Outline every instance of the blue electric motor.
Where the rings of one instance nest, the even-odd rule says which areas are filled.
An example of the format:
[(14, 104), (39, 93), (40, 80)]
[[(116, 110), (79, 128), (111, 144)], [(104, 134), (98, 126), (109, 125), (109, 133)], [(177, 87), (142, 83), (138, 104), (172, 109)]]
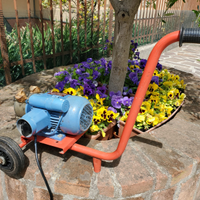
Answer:
[(32, 94), (26, 102), (25, 115), (17, 121), (17, 127), (20, 133), (25, 137), (30, 137), (36, 134), (47, 137), (50, 137), (57, 140), (62, 140), (65, 136), (65, 134), (78, 135), (84, 132), (89, 128), (92, 121), (93, 115), (93, 109), (89, 101), (85, 98), (77, 96), (66, 95), (66, 96), (53, 95), (48, 93), (40, 94)]

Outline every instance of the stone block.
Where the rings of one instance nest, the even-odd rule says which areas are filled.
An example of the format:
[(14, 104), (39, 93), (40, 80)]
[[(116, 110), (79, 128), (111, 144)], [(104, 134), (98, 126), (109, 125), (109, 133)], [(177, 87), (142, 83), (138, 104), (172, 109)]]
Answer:
[(175, 192), (176, 188), (174, 187), (166, 190), (154, 192), (152, 196), (151, 200), (173, 200), (173, 196)]
[[(155, 176), (154, 179), (155, 177), (155, 190), (160, 190), (165, 188), (167, 182), (169, 177), (166, 175), (160, 170), (159, 170), (157, 166), (145, 156), (142, 156), (142, 158), (145, 163), (153, 172)], [(138, 147), (134, 147), (136, 151), (140, 151), (136, 148)]]
[(18, 199), (23, 200), (27, 200), (27, 188), (26, 188), (27, 186), (19, 180), (11, 178), (6, 175), (5, 176), (5, 183), (7, 195), (9, 200), (20, 200)]
[(194, 200), (199, 200), (200, 198), (200, 183), (196, 189), (196, 195)]
[(200, 176), (198, 175), (196, 175), (194, 176), (181, 185), (181, 191), (179, 195), (178, 200), (182, 200), (184, 199), (189, 200), (193, 200), (194, 198), (194, 196), (196, 189), (197, 182)]
[[(4, 199), (3, 196), (3, 192), (2, 181), (0, 181), (0, 199), (4, 200), (2, 199)], [(0, 171), (0, 175), (1, 177), (1, 173)]]
[[(140, 150), (144, 152), (147, 156), (148, 157), (156, 162), (160, 167), (164, 169), (172, 176), (172, 180), (171, 185), (173, 185), (177, 183), (186, 177), (190, 174), (192, 169), (193, 163), (191, 159), (188, 159), (180, 155), (171, 149), (167, 147), (154, 137), (153, 137), (149, 134), (145, 133), (132, 139)], [(161, 128), (158, 129), (161, 131)]]
[[(34, 188), (33, 192), (34, 194), (34, 200), (49, 200), (50, 198), (48, 191), (40, 188)], [(56, 200), (63, 200), (63, 196), (61, 195), (53, 194), (53, 199)]]
[(68, 194), (75, 195), (83, 197), (87, 197), (89, 196), (89, 192), (90, 186), (86, 185), (78, 184), (73, 183), (75, 184), (73, 184), (63, 180), (56, 180), (55, 185), (55, 187), (54, 188), (56, 193), (64, 194)]
[(105, 196), (110, 197), (114, 197), (114, 186), (111, 178), (107, 168), (102, 168), (100, 172), (98, 174), (98, 180), (97, 185), (99, 192), (99, 194)]
[[(122, 196), (125, 197), (133, 196), (133, 195), (142, 193), (150, 190), (153, 186), (153, 179), (150, 173), (149, 172), (142, 163), (140, 159), (134, 154), (133, 149), (128, 144), (124, 152), (120, 158), (117, 167), (114, 167), (113, 169), (116, 175), (116, 178), (122, 189)], [(115, 150), (117, 143), (118, 145), (118, 140), (115, 140), (109, 143), (109, 148), (112, 152), (114, 148)]]
[[(61, 163), (63, 162), (63, 158), (60, 157), (60, 155), (55, 155), (57, 150), (57, 154), (59, 150), (60, 149), (56, 149), (52, 147), (47, 147), (46, 145), (44, 153), (42, 151), (41, 158), (42, 168), (46, 178), (48, 182), (51, 180), (55, 180), (58, 175), (57, 173), (57, 169), (60, 164)], [(42, 174), (38, 172), (35, 177), (36, 177), (36, 185), (39, 186), (46, 187), (43, 179), (41, 175)], [(52, 151), (49, 149), (55, 149), (54, 154), (51, 154), (47, 151)]]
[(70, 152), (66, 152), (67, 162), (63, 163), (59, 167), (57, 170), (58, 175), (57, 181), (56, 179), (54, 187), (56, 193), (67, 194), (77, 195), (83, 197), (88, 197), (89, 193), (91, 178), (93, 173), (92, 158), (89, 157), (85, 155), (74, 152), (76, 156), (73, 156)]

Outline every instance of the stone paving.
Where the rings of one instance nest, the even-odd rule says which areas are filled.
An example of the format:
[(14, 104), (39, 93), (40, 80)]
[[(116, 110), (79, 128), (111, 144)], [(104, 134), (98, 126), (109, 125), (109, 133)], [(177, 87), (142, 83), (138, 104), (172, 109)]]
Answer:
[(185, 43), (181, 46), (183, 47), (178, 47), (168, 51), (162, 54), (159, 60), (159, 62), (163, 65), (168, 67), (169, 68), (174, 68), (178, 70), (193, 74), (194, 75), (200, 77), (200, 44), (189, 44)]
[[(186, 71), (182, 68), (178, 70), (173, 68), (169, 68), (170, 72), (177, 74), (187, 83), (187, 88), (185, 92), (187, 96), (185, 103), (180, 111), (171, 120), (160, 127), (149, 133), (145, 133), (129, 139), (128, 144), (122, 156), (114, 161), (103, 161), (101, 173), (96, 173), (93, 171), (92, 158), (82, 154), (71, 151), (67, 151), (64, 156), (60, 155), (58, 150), (54, 148), (40, 144), (38, 146), (38, 152), (41, 163), (47, 179), (54, 194), (54, 200), (77, 200), (81, 199), (88, 200), (121, 200), (125, 199), (130, 200), (200, 200), (200, 123), (199, 117), (200, 109), (200, 78)], [(33, 143), (23, 149), (26, 159), (26, 169), (23, 173), (21, 179), (13, 179), (0, 172), (0, 200), (44, 200), (49, 199), (48, 193), (35, 161)], [(52, 75), (61, 68), (58, 68), (34, 74), (5, 87), (0, 92), (0, 135), (8, 136), (12, 138), (18, 143), (20, 143), (20, 135), (16, 127), (16, 118), (13, 107), (13, 97), (19, 89), (23, 87), (27, 90), (31, 84), (41, 87), (42, 92), (50, 90), (55, 84), (55, 80)], [(78, 143), (100, 150), (108, 152), (114, 151), (118, 145), (119, 139), (115, 139), (107, 141), (100, 141), (92, 140), (82, 137)], [(173, 63), (172, 67), (174, 66), (175, 52), (168, 59), (169, 63)], [(187, 47), (191, 49), (196, 49), (200, 47), (196, 45)], [(187, 68), (193, 66), (192, 61)], [(192, 51), (195, 55), (197, 51)], [(161, 56), (167, 56), (166, 53)], [(167, 67), (169, 65), (162, 63)]]

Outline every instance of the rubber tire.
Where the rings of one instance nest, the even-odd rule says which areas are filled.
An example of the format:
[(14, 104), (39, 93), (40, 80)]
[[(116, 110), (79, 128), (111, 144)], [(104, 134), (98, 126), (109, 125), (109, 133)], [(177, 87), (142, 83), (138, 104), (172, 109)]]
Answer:
[(0, 139), (0, 152), (1, 150), (12, 160), (11, 169), (8, 169), (2, 165), (0, 165), (0, 170), (1, 170), (9, 176), (13, 178), (18, 178), (22, 177), (20, 175), (23, 170), (24, 170), (25, 164), (25, 158), (24, 154), (22, 150), (16, 142), (10, 138), (5, 136), (1, 136)]

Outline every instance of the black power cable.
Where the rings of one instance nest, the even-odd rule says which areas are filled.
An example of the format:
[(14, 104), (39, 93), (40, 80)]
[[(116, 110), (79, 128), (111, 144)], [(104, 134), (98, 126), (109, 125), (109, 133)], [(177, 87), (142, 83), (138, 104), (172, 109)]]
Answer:
[(37, 146), (37, 137), (35, 134), (34, 140), (35, 152), (35, 156), (38, 167), (45, 183), (48, 190), (50, 196), (50, 200), (53, 200), (53, 195), (48, 183), (41, 167), (38, 159)]

